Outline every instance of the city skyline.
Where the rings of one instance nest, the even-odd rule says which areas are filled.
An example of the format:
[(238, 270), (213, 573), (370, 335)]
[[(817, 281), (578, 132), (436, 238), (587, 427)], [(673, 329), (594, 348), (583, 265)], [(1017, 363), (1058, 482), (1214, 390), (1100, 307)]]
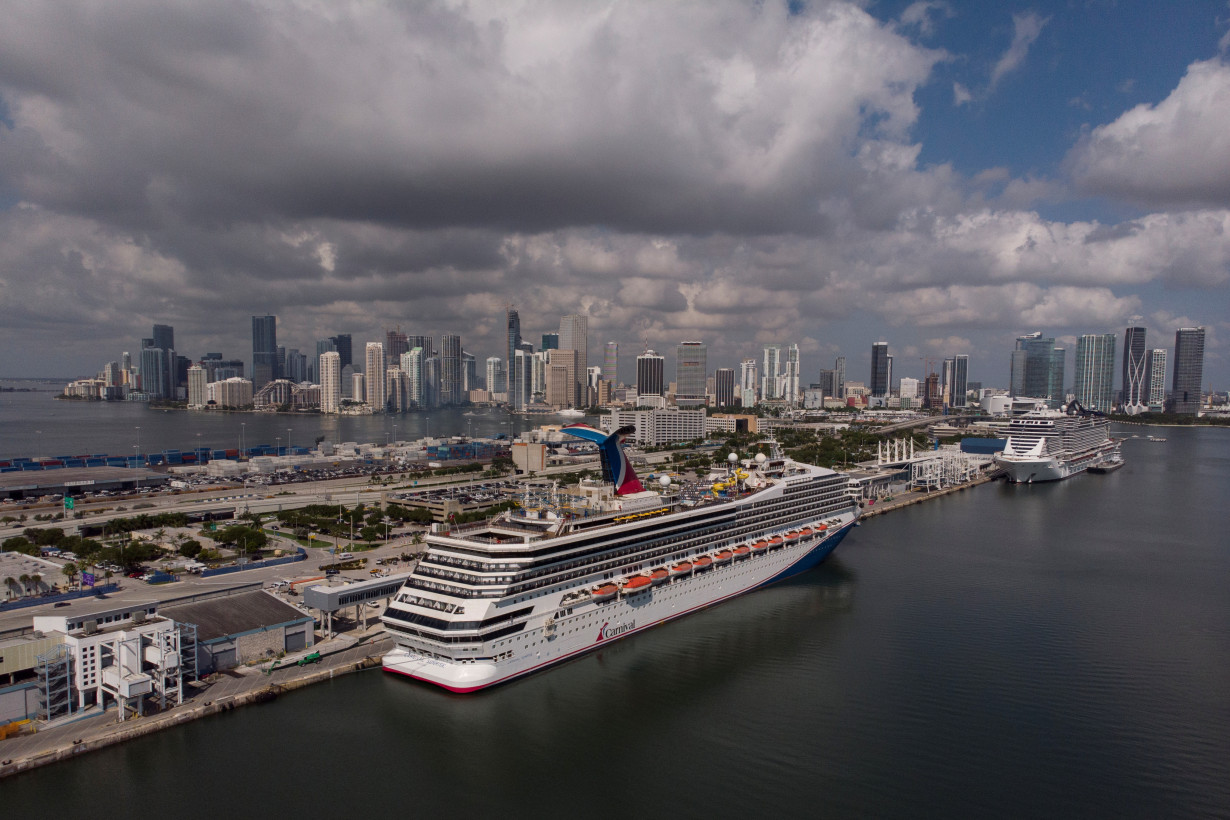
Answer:
[[(141, 354), (132, 334), (158, 323), (176, 328), (177, 355), (216, 351), (247, 360), (252, 315), (278, 315), (278, 345), (313, 356), (316, 342), (343, 332), (364, 343), (398, 327), (436, 338), (459, 331), (476, 356), (502, 351), (505, 304), (521, 306), (524, 340), (555, 332), (560, 316), (586, 315), (591, 342), (670, 350), (684, 340), (704, 340), (710, 367), (737, 368), (769, 343), (797, 343), (806, 384), (819, 377), (812, 365), (845, 355), (851, 373), (866, 373), (874, 341), (893, 343), (896, 375), (923, 376), (910, 362), (970, 351), (969, 370), (987, 384), (1007, 384), (1013, 338), (1039, 328), (1071, 354), (1080, 336), (1144, 328), (1151, 340), (1170, 339), (1178, 327), (1205, 327), (1203, 384), (1221, 390), (1230, 380), (1230, 150), (1222, 139), (1230, 106), (1229, 22), (1222, 2), (1074, 8), (1055, 0), (1010, 10), (996, 4), (854, 3), (544, 4), (522, 7), (477, 3), (440, 9), (438, 21), (423, 7), (292, 8), (271, 16), (253, 2), (187, 11), (122, 0), (103, 19), (39, 4), (14, 11), (0, 35), (0, 339), (10, 354), (5, 376), (81, 377), (96, 371), (100, 350)], [(217, 33), (189, 57), (171, 45), (201, 29)], [(431, 80), (411, 53), (456, 69)], [(343, 43), (334, 36), (340, 23), (354, 34)]]

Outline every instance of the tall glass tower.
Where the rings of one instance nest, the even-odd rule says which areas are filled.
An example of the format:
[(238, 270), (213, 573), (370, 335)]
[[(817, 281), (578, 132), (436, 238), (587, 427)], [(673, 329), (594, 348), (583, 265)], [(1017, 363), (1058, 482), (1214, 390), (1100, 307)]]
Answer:
[(676, 406), (704, 406), (706, 402), (707, 356), (707, 347), (702, 341), (684, 341), (677, 346), (676, 395)]
[(252, 341), (253, 361), (252, 374), (253, 388), (256, 392), (267, 383), (279, 377), (277, 366), (276, 316), (266, 315), (264, 316), (252, 316)]
[(1078, 339), (1076, 351), (1075, 395), (1078, 402), (1086, 408), (1102, 412), (1111, 412), (1113, 403), (1113, 384), (1116, 336), (1112, 333), (1083, 335)]
[(1172, 387), (1169, 412), (1190, 415), (1198, 415), (1202, 400), (1202, 376), (1205, 335), (1205, 327), (1183, 328), (1176, 331)]
[(1122, 411), (1129, 414), (1136, 414), (1146, 411), (1148, 400), (1146, 361), (1146, 329), (1142, 327), (1128, 327), (1125, 331), (1122, 370)]

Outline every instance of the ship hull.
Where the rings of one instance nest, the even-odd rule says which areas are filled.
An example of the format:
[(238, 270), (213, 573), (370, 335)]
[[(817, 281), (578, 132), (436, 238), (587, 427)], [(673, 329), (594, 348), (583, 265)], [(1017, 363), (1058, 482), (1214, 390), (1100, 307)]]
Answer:
[(1005, 470), (1009, 483), (1036, 483), (1062, 480), (1085, 471), (1090, 467), (1102, 461), (1109, 452), (1113, 450), (1114, 444), (1108, 441), (1105, 445), (1068, 459), (1062, 459), (1054, 457), (1026, 458), (1000, 455), (996, 459), (997, 465)]
[(671, 620), (808, 571), (824, 561), (857, 523), (853, 517), (836, 529), (766, 553), (716, 566), (707, 571), (689, 574), (643, 592), (623, 594), (611, 601), (574, 607), (571, 614), (549, 625), (541, 617), (532, 624), (535, 628), (518, 635), (514, 641), (491, 647), (508, 656), (501, 660), (478, 658), (462, 664), (420, 654), (402, 645), (383, 657), (383, 670), (436, 685), (456, 693), (469, 693), (510, 681), (563, 662)]

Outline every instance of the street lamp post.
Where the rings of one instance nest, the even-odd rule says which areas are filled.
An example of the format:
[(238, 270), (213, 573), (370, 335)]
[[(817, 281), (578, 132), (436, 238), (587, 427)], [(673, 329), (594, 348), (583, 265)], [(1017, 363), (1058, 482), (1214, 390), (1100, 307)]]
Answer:
[(244, 456), (244, 443), (246, 423), (241, 423), (240, 447), (239, 458), (241, 460)]
[(291, 448), (291, 438), (292, 428), (287, 427), (287, 445), (288, 455)]
[(280, 443), (282, 437), (278, 436), (274, 438), (276, 443), (275, 450), (275, 454), (281, 455), (281, 450)]
[(35, 455), (40, 458), (43, 456), (42, 449), (42, 430), (36, 430), (37, 440), (37, 447), (38, 451)]
[(135, 426), (136, 434), (136, 453), (139, 460), (140, 457), (140, 426)]

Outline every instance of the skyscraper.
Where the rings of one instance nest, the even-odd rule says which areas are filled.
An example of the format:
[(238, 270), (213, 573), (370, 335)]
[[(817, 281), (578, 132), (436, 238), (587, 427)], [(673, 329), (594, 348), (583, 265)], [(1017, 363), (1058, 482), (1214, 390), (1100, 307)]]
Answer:
[(657, 354), (652, 350), (646, 350), (643, 354), (637, 357), (637, 387), (638, 403), (644, 403), (639, 401), (639, 397), (664, 395), (664, 357)]
[(152, 333), (153, 347), (159, 348), (165, 351), (170, 351), (175, 349), (173, 326), (154, 324)]
[(478, 382), (475, 356), (462, 349), (461, 365), (462, 383), (461, 387), (462, 393), (461, 402), (468, 402), (469, 398), (469, 391), (478, 389)]
[(422, 348), (424, 358), (434, 355), (436, 351), (433, 346), (433, 341), (432, 337), (423, 335), (407, 335), (407, 351), (411, 350), (416, 347)]
[[(573, 389), (574, 393), (573, 406), (581, 406), (583, 402), (581, 381), (588, 365), (588, 316), (570, 314), (561, 318), (559, 329), (559, 349), (575, 351), (575, 362), (573, 366), (574, 377), (577, 381)], [(553, 357), (552, 364), (556, 363)]]
[(441, 406), (454, 406), (463, 403), (462, 351), (460, 335), (445, 334), (441, 336), (440, 355), (440, 385), (439, 402)]
[(386, 383), (386, 362), (384, 345), (379, 342), (368, 342), (365, 349), (365, 377), (366, 403), (376, 412), (383, 412), (387, 406)]
[(1016, 346), (1011, 358), (1011, 387), (1013, 396), (1046, 399), (1050, 407), (1057, 407), (1064, 402), (1064, 369), (1066, 350), (1054, 346), (1054, 338), (1042, 336), (1040, 331), (1016, 338)]
[[(341, 366), (343, 370), (348, 367), (353, 367), (354, 363), (352, 353), (352, 334), (338, 334), (330, 338), (334, 345), (333, 349), (339, 353)], [(357, 399), (361, 397), (354, 397)]]
[(517, 391), (518, 379), (516, 354), (521, 344), (521, 336), (519, 312), (510, 306), (506, 310), (506, 358), (507, 400), (512, 409), (523, 409), (524, 405), (518, 403)]
[(396, 362), (400, 360), (400, 356), (410, 349), (407, 335), (403, 333), (398, 329), (387, 330), (385, 346), (387, 362)]
[(1104, 412), (1111, 412), (1113, 403), (1113, 382), (1116, 338), (1114, 333), (1081, 335), (1077, 343), (1075, 365), (1075, 400), (1088, 409)]
[(1146, 329), (1142, 327), (1128, 327), (1125, 331), (1122, 370), (1122, 412), (1129, 414), (1137, 414), (1146, 411), (1148, 399), (1146, 363)]
[(755, 359), (751, 358), (742, 359), (740, 364), (739, 385), (738, 393), (741, 404), (746, 407), (754, 406), (758, 385), (757, 365)]
[(277, 366), (276, 316), (266, 315), (264, 316), (252, 316), (252, 378), (254, 391), (259, 391), (265, 384), (279, 377)]
[(486, 380), (487, 390), (493, 393), (502, 393), (506, 391), (506, 372), (503, 360), (498, 357), (489, 357), (486, 361)]
[(844, 356), (839, 356), (835, 358), (836, 387), (837, 391), (835, 395), (838, 399), (844, 397), (844, 388), (846, 380), (846, 362)]
[(964, 407), (968, 404), (966, 398), (968, 390), (968, 355), (958, 354), (953, 358), (952, 381), (950, 392), (950, 407)]
[(167, 379), (167, 351), (156, 347), (146, 347), (141, 350), (140, 362), (141, 382), (141, 389), (151, 400), (161, 400), (169, 397)]
[(206, 403), (207, 378), (205, 369), (199, 365), (194, 364), (188, 370), (188, 406), (191, 408), (204, 407)]
[(801, 397), (800, 383), (801, 363), (797, 344), (790, 344), (787, 348), (781, 388), (779, 392), (780, 397), (784, 399), (792, 405), (800, 403)]
[(1169, 412), (1188, 415), (1198, 415), (1202, 402), (1202, 377), (1205, 335), (1205, 327), (1183, 328), (1176, 331), (1172, 387)]
[(558, 333), (542, 333), (541, 340), (540, 350), (555, 350), (560, 348), (560, 334)]
[(326, 350), (319, 355), (318, 362), (318, 368), (321, 392), (321, 413), (337, 413), (340, 407), (342, 393), (341, 384), (341, 371), (340, 354), (333, 350)]
[(715, 370), (714, 383), (715, 405), (719, 407), (728, 407), (734, 405), (735, 389), (735, 371), (730, 368), (719, 368)]
[(763, 346), (763, 365), (761, 377), (761, 400), (771, 400), (779, 398), (778, 389), (778, 380), (781, 373), (780, 345), (773, 344)]
[(877, 342), (872, 345), (871, 358), (871, 366), (869, 387), (871, 397), (882, 398), (888, 396), (891, 379), (891, 374), (887, 342)]
[(407, 401), (411, 406), (418, 407), (424, 406), (424, 379), (423, 366), (424, 352), (422, 347), (415, 346), (401, 356), (400, 367), (407, 377)]
[(1162, 412), (1165, 404), (1165, 379), (1167, 360), (1167, 351), (1163, 349), (1153, 349), (1146, 354), (1145, 379), (1145, 401), (1149, 412)]
[(704, 406), (706, 402), (707, 348), (702, 341), (683, 341), (676, 348), (676, 405), (681, 406)]
[(618, 342), (612, 341), (608, 341), (605, 345), (604, 351), (603, 374), (603, 379), (613, 384), (618, 382), (618, 367), (619, 347)]

